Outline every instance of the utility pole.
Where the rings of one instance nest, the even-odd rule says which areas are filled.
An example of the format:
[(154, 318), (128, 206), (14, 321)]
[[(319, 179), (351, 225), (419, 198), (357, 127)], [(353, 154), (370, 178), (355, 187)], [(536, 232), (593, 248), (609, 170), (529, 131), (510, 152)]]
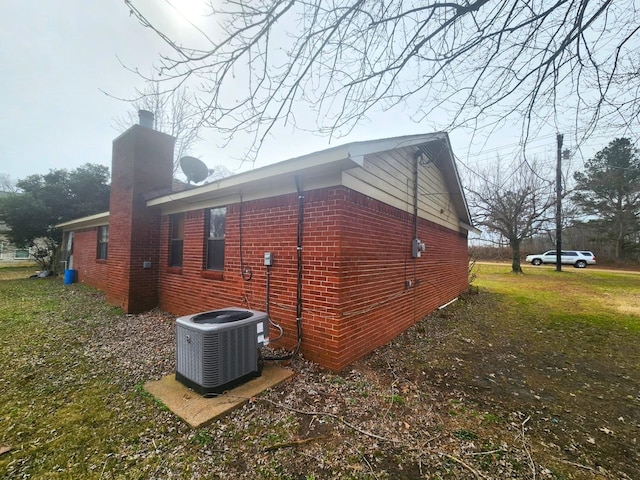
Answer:
[(556, 271), (560, 272), (562, 269), (561, 257), (562, 249), (562, 242), (561, 237), (562, 233), (561, 216), (562, 180), (561, 174), (562, 154), (563, 134), (557, 134), (557, 156), (556, 179)]

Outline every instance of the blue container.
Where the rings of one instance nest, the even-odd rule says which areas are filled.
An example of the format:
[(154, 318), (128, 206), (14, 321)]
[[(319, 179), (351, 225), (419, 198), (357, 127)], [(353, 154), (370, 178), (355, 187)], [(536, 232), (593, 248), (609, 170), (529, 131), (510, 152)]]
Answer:
[(68, 269), (64, 271), (64, 284), (71, 284), (75, 282), (76, 280), (76, 273), (77, 271), (72, 269)]

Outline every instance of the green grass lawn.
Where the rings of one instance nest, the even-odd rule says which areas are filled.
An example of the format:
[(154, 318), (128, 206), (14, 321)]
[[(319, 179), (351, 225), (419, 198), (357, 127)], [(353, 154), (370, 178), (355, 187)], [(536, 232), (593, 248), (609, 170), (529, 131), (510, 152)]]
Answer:
[(562, 272), (557, 272), (551, 267), (545, 266), (541, 267), (523, 266), (524, 275), (511, 275), (510, 267), (484, 264), (477, 265), (478, 281), (476, 285), (527, 305), (536, 305), (543, 311), (557, 310), (557, 315), (567, 315), (569, 319), (578, 320), (584, 319), (585, 315), (593, 321), (602, 321), (604, 326), (612, 322), (617, 327), (624, 326), (637, 330), (639, 326), (638, 319), (640, 312), (640, 272), (632, 273), (597, 270), (593, 268), (582, 270), (565, 266)]
[(126, 450), (126, 445), (135, 442), (140, 432), (151, 424), (128, 422), (122, 412), (127, 404), (143, 409), (148, 408), (134, 393), (120, 390), (114, 382), (112, 374), (96, 366), (84, 353), (84, 340), (100, 323), (120, 313), (104, 304), (104, 298), (78, 286), (65, 287), (59, 279), (15, 279), (30, 275), (32, 269), (4, 268), (0, 273), (0, 310), (0, 346), (3, 354), (0, 360), (0, 424), (2, 445), (12, 450), (0, 457), (0, 475), (17, 478), (28, 476), (36, 478), (97, 478), (110, 455)]
[[(568, 268), (559, 274), (553, 268), (524, 266), (524, 275), (511, 275), (508, 266), (477, 265), (479, 291), (424, 319), (404, 334), (338, 375), (295, 361), (296, 377), (259, 397), (241, 409), (207, 427), (193, 431), (142, 390), (142, 382), (158, 377), (157, 364), (172, 364), (171, 319), (160, 316), (127, 316), (105, 303), (104, 294), (78, 284), (64, 285), (61, 278), (27, 279), (32, 269), (0, 268), (0, 478), (179, 478), (352, 479), (475, 478), (640, 479), (640, 311), (640, 275)], [(161, 322), (165, 335), (154, 340), (154, 330)], [(135, 343), (142, 333), (147, 343)]]
[[(512, 393), (519, 393), (517, 400), (494, 399), (513, 408), (522, 408), (525, 404), (541, 418), (550, 419), (535, 426), (532, 433), (539, 437), (539, 452), (561, 471), (569, 464), (560, 454), (558, 444), (568, 448), (576, 464), (584, 465), (581, 475), (589, 477), (588, 464), (597, 471), (597, 465), (607, 465), (611, 468), (627, 465), (619, 474), (627, 473), (628, 477), (606, 476), (602, 478), (635, 478), (639, 473), (640, 459), (636, 445), (640, 432), (640, 274), (569, 268), (557, 273), (553, 268), (525, 266), (523, 275), (513, 275), (508, 268), (491, 265), (478, 265), (478, 287), (499, 299), (502, 314), (490, 320), (490, 328), (497, 329), (505, 338), (493, 334), (494, 348), (507, 348), (512, 354), (511, 362), (494, 361), (493, 368), (503, 368), (508, 379), (493, 376), (494, 382), (512, 385)], [(474, 376), (482, 371), (476, 367)]]

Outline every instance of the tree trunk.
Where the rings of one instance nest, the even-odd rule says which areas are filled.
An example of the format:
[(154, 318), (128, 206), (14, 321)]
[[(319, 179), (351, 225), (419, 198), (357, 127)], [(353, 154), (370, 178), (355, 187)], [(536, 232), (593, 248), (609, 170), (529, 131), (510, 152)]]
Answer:
[[(622, 247), (624, 236), (623, 231), (624, 227), (620, 218), (620, 214), (618, 214), (616, 220), (616, 227), (617, 233), (616, 237), (615, 254), (615, 258), (617, 261), (621, 261), (622, 251)], [(621, 210), (620, 201), (618, 203), (618, 209)]]
[(512, 273), (523, 273), (521, 266), (520, 257), (520, 240), (513, 240), (510, 242), (512, 250)]

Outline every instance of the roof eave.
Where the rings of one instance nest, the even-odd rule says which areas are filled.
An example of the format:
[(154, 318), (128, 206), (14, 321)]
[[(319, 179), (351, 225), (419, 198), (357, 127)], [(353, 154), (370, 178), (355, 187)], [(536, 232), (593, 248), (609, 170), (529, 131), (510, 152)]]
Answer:
[(482, 231), (472, 225), (461, 220), (459, 223), (460, 227), (468, 231), (478, 235), (482, 233)]
[(345, 170), (363, 165), (363, 154), (357, 150), (349, 149), (349, 144), (313, 154), (307, 155), (277, 163), (222, 179), (194, 188), (157, 197), (147, 201), (147, 206), (163, 206), (173, 202), (186, 203), (196, 203), (205, 200), (241, 194), (252, 189), (289, 181), (296, 176), (318, 176), (332, 172)]
[(55, 225), (56, 228), (61, 228), (65, 231), (73, 230), (77, 230), (85, 228), (89, 228), (99, 226), (108, 225), (109, 221), (110, 212), (109, 211), (80, 218), (65, 222)]

